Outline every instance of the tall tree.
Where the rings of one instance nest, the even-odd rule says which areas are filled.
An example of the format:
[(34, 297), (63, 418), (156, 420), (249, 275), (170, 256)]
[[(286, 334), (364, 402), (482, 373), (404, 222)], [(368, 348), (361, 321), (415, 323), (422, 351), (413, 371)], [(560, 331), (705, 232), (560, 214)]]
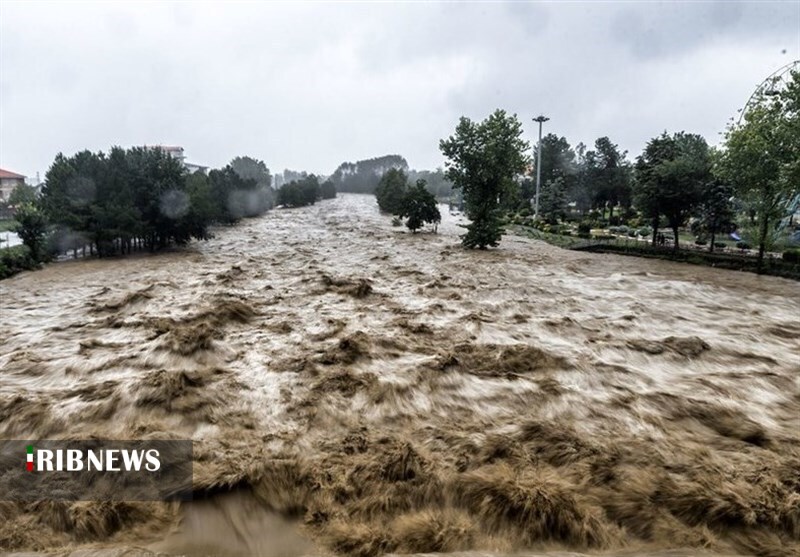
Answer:
[(612, 143), (608, 137), (601, 137), (596, 140), (592, 159), (594, 163), (591, 174), (593, 193), (593, 207), (609, 208), (609, 218), (613, 217), (614, 206), (630, 207), (631, 200), (630, 167), (626, 160), (626, 151), (620, 151), (617, 145)]
[(404, 200), (408, 187), (408, 181), (407, 176), (402, 170), (394, 168), (390, 168), (381, 178), (375, 191), (376, 199), (380, 209), (383, 212), (398, 215), (402, 212)]
[(788, 87), (775, 96), (761, 96), (747, 113), (741, 125), (733, 125), (727, 130), (721, 167), (723, 174), (734, 186), (737, 197), (741, 199), (758, 224), (759, 268), (763, 263), (764, 254), (774, 225), (783, 215), (787, 201), (797, 190), (800, 179), (800, 100), (800, 73), (793, 73)]
[(702, 136), (680, 132), (670, 136), (665, 133), (649, 141), (641, 155), (637, 158), (636, 169), (636, 188), (634, 195), (637, 207), (653, 222), (653, 244), (656, 243), (659, 216), (664, 215), (673, 231), (675, 250), (679, 248), (679, 229), (694, 211), (700, 202), (703, 186), (711, 180), (711, 162), (708, 146)]
[(467, 233), (462, 236), (462, 244), (468, 248), (484, 248), (498, 245), (504, 231), (501, 223), (499, 205), (516, 191), (515, 177), (523, 173), (528, 161), (526, 153), (530, 146), (521, 137), (523, 132), (521, 124), (515, 115), (510, 115), (499, 109), (482, 122), (474, 122), (465, 117), (461, 118), (453, 136), (440, 141), (440, 148), (446, 159), (446, 177), (463, 192), (467, 215), (472, 221), (467, 227)]

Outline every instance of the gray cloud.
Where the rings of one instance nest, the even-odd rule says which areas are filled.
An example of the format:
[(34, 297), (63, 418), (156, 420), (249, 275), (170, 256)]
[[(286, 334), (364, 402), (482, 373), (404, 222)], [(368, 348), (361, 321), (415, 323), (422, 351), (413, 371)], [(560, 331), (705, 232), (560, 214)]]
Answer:
[(636, 155), (647, 139), (666, 129), (696, 131), (713, 141), (760, 80), (777, 67), (800, 56), (800, 3), (438, 3), (149, 3), (127, 2), (79, 4), (1, 1), (0, 12), (0, 166), (27, 174), (45, 171), (57, 152), (159, 143), (181, 144), (191, 161), (218, 166), (244, 153), (264, 159), (272, 169), (293, 168), (329, 173), (341, 162), (388, 153), (404, 154), (417, 169), (442, 165), (437, 141), (451, 133), (460, 115), (480, 119), (499, 106), (524, 117), (529, 139), (536, 134), (530, 118), (542, 111), (552, 118), (545, 129), (588, 144), (605, 134)]

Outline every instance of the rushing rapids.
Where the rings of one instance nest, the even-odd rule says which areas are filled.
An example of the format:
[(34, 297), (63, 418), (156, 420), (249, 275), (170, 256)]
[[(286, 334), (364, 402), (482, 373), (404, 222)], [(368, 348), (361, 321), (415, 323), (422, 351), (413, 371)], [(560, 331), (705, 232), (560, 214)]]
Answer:
[(133, 547), (142, 552), (278, 555), (339, 553), (366, 557), (391, 552), (546, 552), (800, 555), (800, 284), (786, 280), (657, 261), (570, 252), (509, 235), (496, 251), (464, 251), (458, 245), (457, 219), (447, 214), (438, 234), (409, 234), (379, 214), (372, 197), (347, 195), (303, 209), (277, 211), (216, 232), (214, 240), (158, 255), (59, 263), (0, 282), (0, 439), (122, 438), (195, 440), (193, 503), (0, 503), (0, 550), (23, 552), (87, 550), (113, 556)]

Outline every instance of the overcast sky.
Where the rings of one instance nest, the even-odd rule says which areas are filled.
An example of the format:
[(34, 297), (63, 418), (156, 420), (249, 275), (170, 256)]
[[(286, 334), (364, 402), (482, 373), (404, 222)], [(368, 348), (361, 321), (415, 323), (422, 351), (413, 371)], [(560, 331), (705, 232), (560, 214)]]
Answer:
[(405, 3), (114, 2), (80, 3), (0, 0), (0, 167), (31, 176), (45, 173), (56, 153), (71, 154), (81, 149), (106, 150), (113, 145), (172, 144), (184, 146), (189, 161), (219, 167), (238, 154), (262, 158), (274, 172), (287, 168), (330, 174), (341, 162), (395, 153), (405, 156), (413, 168), (424, 169), (443, 165), (438, 140), (451, 134), (460, 115), (481, 120), (497, 107), (516, 113), (524, 122), (527, 139), (535, 139), (537, 129), (531, 118), (542, 112), (551, 118), (543, 130), (589, 144), (605, 134), (635, 157), (648, 139), (664, 130), (700, 132), (712, 143), (755, 88), (771, 71), (800, 57), (800, 1), (768, 3), (677, 2)]

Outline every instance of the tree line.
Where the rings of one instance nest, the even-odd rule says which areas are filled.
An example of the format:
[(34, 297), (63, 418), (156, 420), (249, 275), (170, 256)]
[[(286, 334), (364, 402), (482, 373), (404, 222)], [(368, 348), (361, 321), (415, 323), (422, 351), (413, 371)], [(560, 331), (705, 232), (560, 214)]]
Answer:
[(586, 229), (592, 224), (646, 223), (653, 245), (663, 238), (658, 229), (671, 228), (676, 250), (679, 244), (679, 229), (692, 221), (692, 231), (699, 237), (711, 237), (710, 250), (718, 234), (731, 232), (738, 227), (752, 230), (749, 235), (759, 247), (759, 265), (791, 198), (797, 194), (800, 181), (800, 80), (795, 73), (788, 87), (779, 94), (760, 97), (741, 123), (729, 126), (722, 147), (712, 149), (701, 135), (682, 132), (661, 134), (651, 139), (633, 163), (608, 137), (598, 138), (591, 150), (581, 143), (573, 149), (566, 138), (548, 133), (529, 158), (529, 144), (522, 139), (522, 126), (517, 117), (499, 109), (480, 123), (461, 117), (453, 135), (440, 141), (440, 149), (446, 159), (446, 178), (463, 194), (467, 215), (472, 220), (461, 240), (466, 247), (484, 248), (497, 245), (502, 235), (505, 217), (510, 213), (529, 215), (534, 192), (538, 148), (542, 149), (539, 218), (554, 225), (569, 219), (586, 219)]
[(223, 168), (211, 170), (208, 174), (200, 172), (188, 173), (180, 161), (156, 148), (137, 147), (128, 149), (113, 146), (108, 153), (83, 151), (69, 157), (59, 153), (47, 172), (40, 196), (33, 202), (23, 204), (16, 212), (19, 234), (37, 259), (71, 250), (86, 250), (101, 257), (141, 250), (154, 250), (174, 244), (184, 244), (193, 239), (207, 239), (211, 224), (232, 224), (242, 218), (260, 215), (275, 205), (269, 170), (262, 161), (248, 157), (237, 157)]

